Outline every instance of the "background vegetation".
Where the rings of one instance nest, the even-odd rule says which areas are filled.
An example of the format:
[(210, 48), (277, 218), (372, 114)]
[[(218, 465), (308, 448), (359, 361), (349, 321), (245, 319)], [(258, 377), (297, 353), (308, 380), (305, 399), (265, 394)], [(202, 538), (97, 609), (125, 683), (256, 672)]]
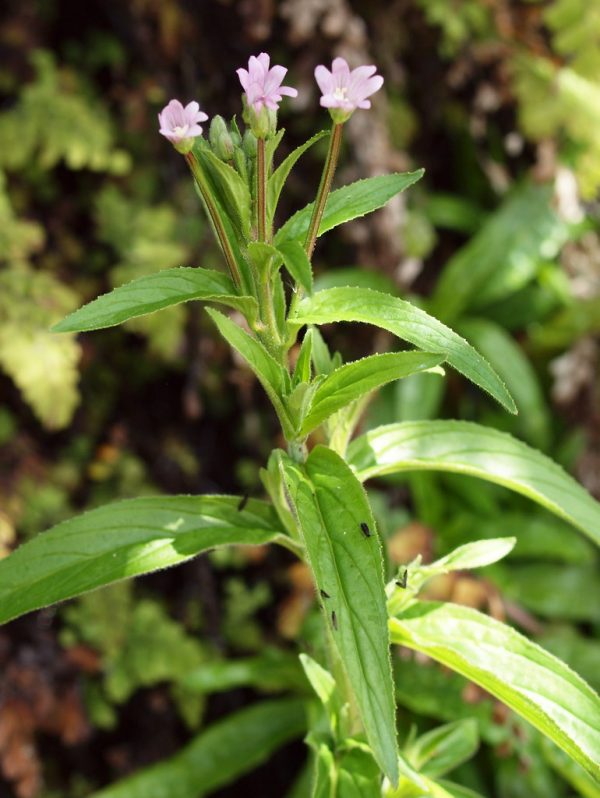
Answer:
[[(398, 294), (427, 298), (431, 312), (466, 336), (504, 377), (521, 410), (514, 420), (459, 378), (418, 375), (380, 393), (362, 427), (395, 419), (464, 418), (505, 429), (554, 457), (600, 499), (598, 337), (600, 327), (600, 4), (597, 0), (396, 0), (347, 3), (343, 0), (204, 0), (101, 0), (84, 4), (68, 0), (6, 0), (0, 37), (0, 553), (75, 512), (113, 499), (152, 493), (261, 492), (258, 473), (273, 443), (275, 420), (249, 372), (235, 360), (193, 303), (179, 306), (108, 331), (79, 337), (52, 335), (47, 328), (85, 300), (140, 275), (177, 265), (218, 266), (219, 258), (181, 159), (157, 133), (156, 113), (173, 96), (199, 100), (209, 115), (238, 113), (240, 88), (234, 70), (261, 49), (288, 67), (301, 96), (281, 114), (289, 151), (328, 119), (318, 107), (312, 69), (338, 53), (357, 63), (376, 63), (387, 81), (370, 114), (357, 113), (349, 123), (339, 180), (425, 166), (426, 179), (371, 218), (353, 223), (318, 249), (316, 264), (319, 286), (351, 283), (391, 287)], [(254, 695), (304, 683), (294, 655), (297, 640), (309, 645), (316, 619), (310, 576), (280, 550), (211, 553), (177, 569), (109, 588), (15, 622), (0, 630), (0, 796), (76, 798), (177, 750), (205, 725), (251, 703)], [(453, 574), (434, 583), (435, 596), (478, 607), (510, 622), (559, 656), (598, 689), (600, 602), (595, 551), (578, 533), (501, 488), (443, 475), (423, 474), (381, 483), (371, 494), (392, 556), (400, 564), (421, 553), (427, 561), (472, 538), (516, 534), (519, 542), (508, 560), (472, 575)], [(475, 717), (484, 745), (459, 778), (490, 797), (589, 795), (557, 751), (476, 687), (406, 654), (398, 668), (397, 688), (403, 732), (459, 717)], [(281, 797), (302, 773), (304, 749), (298, 742), (281, 750), (264, 767), (214, 795), (260, 794)], [(282, 215), (302, 206), (313, 197), (324, 153), (316, 144), (292, 179)], [(354, 357), (387, 348), (385, 334), (345, 327), (331, 335), (330, 346)]]

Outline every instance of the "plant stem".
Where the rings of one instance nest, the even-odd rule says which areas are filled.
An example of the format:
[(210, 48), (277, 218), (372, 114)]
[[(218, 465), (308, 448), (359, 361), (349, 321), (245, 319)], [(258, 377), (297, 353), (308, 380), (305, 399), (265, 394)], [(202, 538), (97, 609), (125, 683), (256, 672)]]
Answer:
[(184, 156), (192, 173), (206, 207), (207, 211), (224, 254), (232, 277), (237, 287), (241, 288), (241, 278), (234, 255), (219, 213), (211, 195), (205, 176), (201, 167), (194, 155), (191, 151)]
[(342, 135), (343, 123), (333, 123), (329, 141), (329, 147), (321, 178), (305, 243), (305, 250), (308, 256), (311, 261), (317, 237), (320, 224), (330, 190), (339, 155)]
[(257, 168), (256, 173), (257, 181), (256, 185), (257, 211), (258, 240), (263, 242), (267, 240), (266, 201), (267, 181), (265, 157), (265, 138), (257, 138)]

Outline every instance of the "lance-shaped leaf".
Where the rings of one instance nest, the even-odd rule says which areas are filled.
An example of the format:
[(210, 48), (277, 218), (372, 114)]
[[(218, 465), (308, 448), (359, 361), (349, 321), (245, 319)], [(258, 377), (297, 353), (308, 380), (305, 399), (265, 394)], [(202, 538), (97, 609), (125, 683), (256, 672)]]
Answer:
[(444, 361), (443, 355), (417, 351), (409, 352), (376, 354), (344, 365), (332, 372), (318, 385), (301, 428), (301, 434), (307, 434), (332, 414), (373, 390), (383, 385), (411, 374), (433, 368)]
[(381, 546), (364, 490), (347, 465), (334, 451), (318, 445), (308, 457), (304, 469), (286, 457), (282, 457), (284, 476), (291, 501), (297, 516), (316, 583), (323, 596), (323, 604), (329, 626), (356, 698), (357, 706), (375, 759), (392, 782), (398, 783), (398, 752), (396, 738), (394, 694), (391, 673)]
[(419, 737), (408, 745), (405, 749), (405, 754), (410, 763), (419, 771), (430, 777), (437, 778), (453, 770), (475, 754), (479, 746), (479, 733), (476, 719), (468, 718), (437, 727)]
[[(402, 173), (383, 175), (360, 180), (336, 190), (329, 195), (319, 227), (318, 236), (337, 226), (351, 220), (365, 215), (383, 206), (393, 197), (418, 181), (425, 174), (423, 169), (410, 173)], [(289, 239), (303, 239), (308, 231), (314, 203), (310, 203), (287, 220), (275, 237), (275, 246)]]
[(255, 298), (238, 296), (232, 281), (227, 275), (211, 270), (187, 267), (163, 270), (143, 277), (121, 286), (76, 310), (52, 328), (56, 332), (80, 332), (111, 327), (130, 319), (148, 314), (169, 306), (192, 300), (215, 301), (237, 309), (250, 319), (256, 318), (257, 308)]
[(200, 798), (232, 782), (269, 759), (274, 752), (289, 741), (302, 735), (306, 728), (305, 707), (300, 699), (279, 699), (260, 703), (237, 712), (215, 723), (174, 756), (93, 794), (92, 798), (185, 798)]
[(239, 498), (223, 496), (165, 496), (134, 499), (111, 504), (88, 512), (60, 524), (30, 540), (0, 562), (0, 624), (28, 612), (126, 578), (150, 572), (183, 562), (210, 548), (231, 544), (255, 545), (276, 542), (286, 545), (291, 541), (282, 531), (271, 506), (262, 501), (250, 500), (242, 511), (238, 511)]
[(580, 529), (596, 542), (600, 544), (600, 504), (591, 497), (585, 489), (549, 458), (509, 435), (471, 422), (434, 420), (393, 424), (374, 429), (352, 442), (349, 448), (349, 460), (361, 480), (385, 474), (418, 470), (443, 471), (466, 474), (505, 486), (532, 499)]
[(314, 144), (319, 140), (328, 134), (329, 131), (323, 130), (314, 135), (301, 145), (294, 149), (283, 161), (280, 165), (273, 173), (268, 181), (267, 190), (267, 211), (269, 220), (272, 221), (274, 216), (282, 189), (292, 169), (300, 157)]
[(312, 266), (303, 246), (297, 240), (291, 240), (281, 244), (278, 249), (283, 258), (286, 269), (296, 282), (310, 295), (313, 290), (313, 281)]
[(515, 400), (520, 415), (519, 420), (519, 434), (532, 445), (544, 449), (548, 445), (550, 433), (550, 419), (542, 390), (533, 366), (524, 353), (522, 347), (501, 327), (493, 322), (481, 319), (462, 319), (457, 326), (458, 331), (484, 356), (501, 377)]
[(247, 183), (232, 166), (220, 160), (207, 146), (197, 148), (197, 156), (201, 161), (205, 169), (210, 175), (213, 188), (219, 193), (221, 203), (229, 211), (229, 215), (237, 224), (242, 237), (247, 239), (250, 235), (251, 219), (251, 198)]
[(515, 405), (504, 384), (485, 359), (459, 335), (436, 319), (407, 301), (376, 291), (353, 287), (339, 287), (318, 292), (300, 302), (296, 315), (289, 322), (296, 327), (305, 324), (320, 324), (344, 321), (371, 324), (389, 331), (425, 351), (443, 354), (448, 363), (473, 382), (489, 393), (510, 412), (515, 412)]
[(291, 387), (288, 373), (269, 353), (261, 343), (247, 333), (227, 317), (212, 308), (207, 311), (223, 336), (232, 347), (236, 349), (248, 364), (264, 388), (276, 411), (287, 438), (293, 437), (293, 425), (291, 421), (283, 399)]
[(399, 617), (389, 620), (393, 642), (424, 653), (479, 685), (521, 715), (596, 777), (600, 780), (600, 766), (597, 755), (600, 750), (600, 701), (597, 694), (565, 664), (511, 628), (470, 608), (447, 603), (417, 602)]

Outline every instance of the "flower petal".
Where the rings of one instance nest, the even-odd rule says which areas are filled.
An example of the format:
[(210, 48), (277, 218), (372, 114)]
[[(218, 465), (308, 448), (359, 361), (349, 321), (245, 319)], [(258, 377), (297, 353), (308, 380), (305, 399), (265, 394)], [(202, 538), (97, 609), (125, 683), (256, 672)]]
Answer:
[(314, 70), (315, 79), (323, 95), (325, 95), (333, 91), (335, 86), (333, 74), (323, 65), (318, 65)]
[(187, 118), (195, 117), (198, 113), (200, 108), (199, 103), (195, 101), (192, 101), (186, 105), (184, 110)]

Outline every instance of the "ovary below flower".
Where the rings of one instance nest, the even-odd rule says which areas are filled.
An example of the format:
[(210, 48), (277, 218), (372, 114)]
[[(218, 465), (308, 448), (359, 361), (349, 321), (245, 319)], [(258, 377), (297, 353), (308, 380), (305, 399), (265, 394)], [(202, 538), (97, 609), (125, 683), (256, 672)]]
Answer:
[(178, 100), (173, 99), (168, 104), (158, 115), (160, 128), (159, 132), (169, 140), (180, 153), (190, 152), (195, 137), (202, 135), (202, 128), (199, 123), (207, 120), (208, 116), (200, 110), (199, 104), (193, 100), (184, 107)]
[(328, 108), (334, 121), (340, 123), (346, 121), (356, 108), (367, 109), (371, 106), (369, 97), (381, 88), (383, 84), (383, 77), (376, 75), (376, 66), (361, 66), (351, 70), (345, 59), (338, 57), (333, 61), (331, 71), (321, 64), (315, 68), (315, 78), (322, 93), (320, 101), (321, 106)]

